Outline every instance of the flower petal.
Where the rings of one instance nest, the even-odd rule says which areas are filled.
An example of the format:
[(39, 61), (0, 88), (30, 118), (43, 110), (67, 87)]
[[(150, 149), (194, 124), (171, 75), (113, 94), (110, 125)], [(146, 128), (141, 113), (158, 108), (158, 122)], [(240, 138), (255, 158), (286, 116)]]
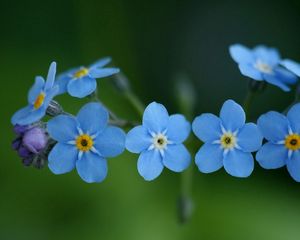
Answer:
[(97, 182), (101, 182), (106, 178), (108, 169), (107, 168), (107, 161), (103, 158), (98, 155), (91, 152), (84, 152), (82, 158), (77, 161), (76, 164), (76, 168), (79, 175), (85, 182), (90, 183)]
[(278, 87), (282, 90), (286, 92), (290, 91), (290, 87), (283, 81), (282, 81), (280, 76), (276, 74), (263, 74), (263, 76), (266, 81), (267, 82)]
[(166, 130), (168, 125), (169, 120), (169, 116), (167, 111), (165, 107), (161, 104), (155, 102), (151, 102), (146, 108), (144, 112), (143, 119), (143, 124), (148, 130), (149, 131), (157, 133), (160, 133)]
[(254, 169), (254, 161), (253, 157), (251, 153), (247, 153), (234, 149), (236, 150), (229, 151), (224, 157), (224, 162), (223, 160), (224, 167), (227, 173), (233, 176), (238, 177), (246, 177), (250, 176)]
[(177, 144), (175, 145), (168, 145), (167, 149), (164, 151), (163, 164), (169, 169), (175, 172), (181, 172), (186, 169), (190, 165), (191, 159), (191, 155), (183, 144)]
[(251, 50), (248, 48), (240, 44), (234, 44), (229, 47), (229, 51), (231, 56), (235, 62), (240, 63), (252, 63), (255, 61), (254, 56)]
[(281, 64), (282, 65), (290, 71), (297, 75), (298, 76), (300, 76), (300, 64), (294, 61), (289, 59), (286, 59), (282, 61)]
[(245, 113), (242, 107), (238, 104), (232, 100), (227, 100), (223, 105), (221, 110), (220, 113), (220, 117), (222, 121), (222, 125), (224, 126), (227, 131), (231, 131), (233, 132), (242, 127), (245, 123)]
[(288, 158), (286, 163), (287, 165), (288, 172), (289, 172), (291, 176), (295, 181), (300, 182), (300, 151), (294, 151), (291, 158)]
[(263, 76), (261, 72), (257, 69), (255, 68), (253, 64), (251, 64), (241, 63), (240, 65), (239, 63), (239, 68), (241, 72), (243, 75), (255, 80), (260, 81), (264, 80), (263, 79)]
[(95, 140), (95, 147), (98, 152), (104, 157), (114, 157), (120, 154), (124, 151), (125, 147), (125, 138), (126, 136), (124, 132), (120, 128), (111, 126), (109, 126), (97, 136)]
[(287, 116), (288, 119), (290, 124), (291, 124), (292, 130), (296, 133), (300, 134), (300, 103), (299, 103), (297, 104), (296, 104), (288, 111)]
[(267, 113), (260, 116), (257, 122), (259, 128), (263, 135), (266, 139), (275, 143), (279, 141), (282, 141), (288, 133), (288, 126), (289, 124), (287, 118), (283, 115), (279, 113), (274, 111), (271, 111)]
[(180, 114), (175, 114), (170, 116), (169, 121), (168, 127), (167, 134), (168, 139), (175, 143), (181, 143), (185, 141), (188, 137), (190, 133), (191, 129), (191, 127), (190, 123), (186, 120), (184, 116)]
[(92, 102), (83, 106), (80, 110), (77, 115), (77, 119), (80, 125), (80, 127), (83, 131), (84, 133), (93, 134), (99, 133), (103, 131), (106, 127), (108, 122), (109, 116), (108, 112), (100, 103)]
[(91, 94), (96, 90), (97, 84), (95, 79), (88, 76), (86, 76), (81, 78), (73, 80), (73, 79), (68, 82), (67, 89), (69, 94), (74, 97), (81, 98), (85, 97)]
[(288, 152), (284, 145), (271, 143), (272, 142), (267, 142), (267, 143), (263, 145), (261, 149), (257, 152), (256, 157), (256, 159), (260, 165), (262, 167), (266, 169), (275, 169), (283, 167), (286, 163), (287, 158), (288, 156)]
[(47, 125), (47, 129), (51, 137), (57, 141), (65, 143), (75, 140), (78, 134), (77, 128), (78, 124), (75, 118), (65, 115), (60, 115), (48, 121)]
[(289, 84), (294, 84), (296, 83), (298, 79), (296, 75), (289, 71), (281, 67), (278, 67), (274, 69), (274, 71), (278, 79), (284, 83)]
[(146, 180), (149, 181), (153, 180), (159, 176), (163, 170), (164, 167), (162, 161), (159, 151), (153, 150), (149, 150), (151, 151), (144, 151), (140, 154), (137, 165), (139, 174)]
[(46, 91), (52, 88), (54, 84), (56, 71), (56, 62), (52, 62), (49, 68), (49, 69), (46, 81), (45, 87), (45, 91)]
[(209, 113), (204, 113), (206, 114), (202, 114), (194, 119), (192, 126), (193, 131), (195, 134), (201, 141), (206, 142), (212, 142), (219, 139), (222, 133), (221, 126), (221, 121), (218, 117), (214, 115)]
[(77, 68), (73, 68), (66, 71), (58, 75), (56, 78), (55, 84), (59, 86), (59, 90), (58, 94), (62, 94), (66, 92), (67, 92), (67, 87), (70, 80), (71, 82), (73, 74), (77, 71), (78, 71), (78, 66)]
[(57, 143), (54, 147), (49, 154), (48, 159), (48, 166), (51, 171), (55, 174), (63, 174), (69, 172), (75, 168), (76, 161), (78, 157), (78, 151), (74, 145), (72, 145), (61, 143)]
[(112, 57), (107, 57), (100, 59), (96, 61), (96, 62), (89, 66), (91, 67), (89, 67), (90, 69), (97, 68), (101, 68), (110, 63), (112, 59), (110, 58)]
[(152, 138), (149, 133), (147, 129), (142, 126), (138, 126), (136, 127), (135, 127), (128, 132), (126, 138), (126, 144), (125, 142), (126, 148), (127, 150), (133, 153), (139, 153), (143, 151), (148, 149), (152, 142)]
[(35, 83), (34, 84), (31, 88), (28, 93), (28, 101), (31, 105), (32, 104), (36, 101), (36, 99), (38, 96), (43, 90), (45, 85), (45, 81), (44, 80), (41, 76), (37, 76), (35, 79)]
[(22, 125), (28, 125), (38, 121), (45, 115), (46, 109), (43, 107), (40, 108), (36, 110), (31, 106), (26, 106), (15, 113), (12, 117), (11, 121), (13, 125), (17, 124)]
[(262, 144), (263, 137), (261, 133), (256, 124), (252, 123), (246, 123), (240, 130), (237, 136), (238, 140), (237, 144), (241, 147), (242, 151), (247, 152), (253, 152), (259, 150)]
[(256, 58), (267, 64), (269, 64), (272, 66), (276, 65), (279, 63), (280, 59), (280, 55), (277, 49), (264, 46), (265, 45), (259, 45), (253, 49), (254, 55), (255, 53)]
[(205, 173), (209, 173), (214, 172), (220, 169), (223, 165), (223, 151), (220, 145), (218, 144), (205, 143), (199, 150), (196, 155), (195, 158), (195, 162), (198, 167), (199, 171)]
[(110, 76), (120, 72), (121, 71), (117, 68), (92, 68), (94, 69), (90, 69), (89, 74), (92, 78), (102, 78)]

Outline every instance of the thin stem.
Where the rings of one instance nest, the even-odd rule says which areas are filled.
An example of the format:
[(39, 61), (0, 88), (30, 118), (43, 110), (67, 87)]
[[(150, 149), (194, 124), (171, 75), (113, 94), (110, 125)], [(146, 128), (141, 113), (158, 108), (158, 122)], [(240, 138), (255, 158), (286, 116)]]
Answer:
[(251, 104), (253, 100), (255, 95), (254, 92), (249, 89), (245, 97), (243, 105), (244, 110), (246, 114), (246, 116), (248, 115), (250, 110)]
[(124, 91), (124, 95), (131, 104), (135, 109), (140, 116), (141, 116), (142, 118), (143, 114), (145, 108), (144, 105), (136, 95), (130, 90), (129, 90), (125, 92)]

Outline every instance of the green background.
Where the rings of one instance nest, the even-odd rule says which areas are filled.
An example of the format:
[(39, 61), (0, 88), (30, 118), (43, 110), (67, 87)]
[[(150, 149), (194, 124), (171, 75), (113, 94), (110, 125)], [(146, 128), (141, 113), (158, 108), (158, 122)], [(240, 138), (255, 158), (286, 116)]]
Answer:
[[(241, 103), (246, 92), (247, 81), (239, 72), (237, 67), (228, 54), (228, 45), (238, 42), (251, 46), (262, 43), (278, 47), (283, 56), (300, 61), (300, 36), (299, 32), (300, 6), (298, 1), (196, 1), (142, 1), (124, 0), (90, 1), (86, 0), (1, 1), (0, 22), (1, 26), (0, 51), (1, 80), (0, 97), (1, 110), (0, 171), (0, 240), (65, 239), (128, 239), (132, 240), (231, 239), (261, 239), (284, 240), (299, 239), (300, 209), (300, 185), (292, 180), (285, 169), (265, 171), (256, 164), (255, 172), (247, 179), (232, 178), (222, 170), (208, 175), (199, 173), (194, 166), (193, 187), (194, 212), (189, 222), (183, 226), (177, 223), (176, 204), (180, 189), (180, 175), (167, 170), (154, 182), (145, 182), (138, 174), (136, 168), (137, 155), (126, 152), (119, 157), (109, 160), (109, 173), (106, 180), (99, 184), (85, 184), (75, 172), (58, 176), (54, 175), (46, 168), (39, 170), (23, 167), (20, 160), (10, 147), (11, 141), (14, 137), (10, 123), (10, 117), (18, 109), (26, 104), (26, 94), (36, 75), (46, 75), (51, 60), (57, 61), (59, 72), (78, 65), (88, 64), (104, 56), (113, 56), (114, 64), (120, 67), (129, 78), (137, 95), (147, 104), (154, 100), (163, 103), (171, 114), (180, 111), (176, 102), (175, 79), (182, 75), (191, 79), (197, 93), (196, 115), (205, 112), (217, 113), (225, 99), (231, 98)], [(270, 110), (282, 111), (293, 99), (293, 93), (285, 93), (270, 85), (263, 94), (255, 98), (251, 118)], [(100, 96), (104, 103), (124, 118), (139, 120), (137, 115), (130, 105), (110, 84), (110, 79), (98, 80)], [(66, 96), (57, 98), (67, 110), (75, 114), (85, 102)]]

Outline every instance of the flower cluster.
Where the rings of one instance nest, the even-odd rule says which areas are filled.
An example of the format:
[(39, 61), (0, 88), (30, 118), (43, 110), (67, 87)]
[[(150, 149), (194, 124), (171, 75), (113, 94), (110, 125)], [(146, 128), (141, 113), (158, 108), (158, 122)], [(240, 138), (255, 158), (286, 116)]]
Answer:
[[(17, 137), (13, 142), (13, 147), (17, 152), (26, 166), (32, 165), (40, 167), (47, 161), (49, 169), (55, 174), (63, 174), (76, 169), (83, 181), (90, 183), (103, 181), (106, 177), (108, 168), (106, 159), (118, 156), (126, 149), (132, 153), (139, 154), (137, 162), (138, 173), (147, 181), (155, 180), (162, 172), (166, 168), (174, 172), (182, 172), (190, 166), (193, 158), (200, 172), (205, 173), (212, 173), (224, 167), (225, 171), (232, 176), (242, 178), (250, 176), (254, 169), (254, 158), (264, 169), (273, 169), (285, 166), (294, 180), (300, 182), (300, 103), (291, 105), (286, 117), (284, 114), (272, 111), (260, 116), (256, 125), (255, 121), (246, 123), (246, 112), (250, 103), (245, 103), (244, 108), (233, 100), (225, 101), (218, 116), (211, 113), (203, 113), (196, 117), (191, 123), (181, 114), (169, 114), (166, 108), (161, 104), (154, 102), (150, 103), (142, 113), (141, 126), (120, 118), (114, 113), (103, 105), (98, 98), (93, 100), (82, 107), (76, 116), (70, 113), (65, 112), (60, 104), (53, 99), (58, 95), (66, 93), (73, 97), (84, 98), (97, 93), (97, 83), (95, 79), (114, 76), (118, 86), (124, 85), (124, 76), (120, 77), (118, 67), (104, 67), (111, 62), (111, 58), (103, 58), (88, 67), (80, 67), (65, 72), (56, 77), (56, 62), (51, 63), (46, 81), (42, 77), (38, 76), (28, 94), (28, 105), (14, 114), (11, 120)], [(238, 66), (242, 74), (250, 78), (258, 84), (264, 82), (274, 85), (285, 91), (290, 91), (291, 87), (296, 84), (300, 73), (300, 64), (290, 59), (282, 59), (276, 49), (263, 46), (257, 46), (252, 50), (240, 44), (235, 44), (229, 47), (229, 53)], [(191, 154), (189, 146), (183, 145), (189, 137), (192, 131), (203, 144), (195, 155)], [(140, 110), (140, 105), (128, 86), (121, 91), (129, 91), (124, 95)], [(47, 123), (42, 121), (45, 115), (51, 116)], [(122, 128), (129, 130), (127, 136)], [(249, 93), (254, 92), (255, 88), (250, 88)], [(128, 123), (132, 128), (128, 129)], [(263, 146), (264, 137), (266, 141)]]

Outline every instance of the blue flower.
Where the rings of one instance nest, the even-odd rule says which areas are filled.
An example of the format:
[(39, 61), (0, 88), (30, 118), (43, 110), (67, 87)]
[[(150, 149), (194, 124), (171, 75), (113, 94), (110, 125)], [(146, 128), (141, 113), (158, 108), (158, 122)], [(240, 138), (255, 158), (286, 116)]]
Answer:
[(14, 114), (10, 122), (14, 125), (18, 124), (19, 125), (28, 125), (38, 121), (43, 117), (46, 113), (47, 108), (52, 99), (57, 95), (59, 90), (58, 86), (54, 86), (55, 75), (56, 71), (56, 63), (52, 62), (49, 68), (48, 74), (46, 83), (42, 76), (37, 76), (35, 80), (35, 84), (31, 88), (28, 94), (28, 106), (21, 109)]
[(282, 61), (281, 64), (282, 65), (287, 69), (299, 77), (300, 77), (300, 64), (294, 61), (289, 59), (286, 59)]
[(263, 168), (268, 169), (275, 169), (280, 168), (286, 165), (288, 171), (292, 177), (295, 181), (300, 182), (300, 104), (295, 104), (289, 111), (286, 116), (280, 113), (273, 111), (267, 113), (262, 115), (258, 120), (258, 125), (263, 135), (267, 140), (268, 142), (263, 145), (261, 149), (257, 153), (256, 158), (259, 163)]
[(248, 177), (252, 172), (254, 168), (254, 161), (251, 152), (257, 151), (261, 147), (262, 141), (262, 136), (257, 126), (253, 123), (245, 123), (245, 113), (241, 106), (236, 103), (232, 100), (227, 100), (223, 105), (220, 114), (220, 118), (210, 113), (206, 113), (199, 116), (193, 121), (192, 127), (193, 131), (198, 138), (204, 142), (204, 144), (200, 149), (196, 155), (196, 163), (200, 171), (204, 173), (210, 173), (219, 170), (223, 165), (226, 171), (226, 172), (235, 177)]
[(164, 106), (155, 102), (150, 103), (144, 111), (143, 120), (143, 124), (134, 128), (127, 134), (126, 141), (126, 149), (133, 153), (140, 153), (137, 165), (139, 174), (147, 181), (153, 180), (159, 176), (165, 167), (175, 172), (180, 172), (184, 170), (189, 166), (191, 159), (189, 152), (182, 143), (182, 142), (186, 140), (191, 130), (190, 123), (185, 120), (184, 116), (177, 114), (169, 116), (168, 112)]
[(100, 182), (104, 180), (107, 174), (107, 162), (105, 158), (110, 157), (115, 157), (123, 152), (125, 143), (125, 134), (120, 128), (109, 126), (107, 125), (109, 116), (107, 111), (103, 106), (98, 103), (89, 103), (83, 106), (76, 117), (73, 117), (65, 115), (60, 115), (50, 120), (47, 126), (48, 131), (51, 137), (58, 142), (51, 151), (49, 155), (49, 169), (55, 174), (63, 174), (71, 171), (76, 167), (78, 173), (83, 180), (89, 183), (94, 182)]
[(257, 81), (265, 81), (280, 88), (284, 91), (290, 91), (289, 85), (296, 84), (297, 78), (294, 74), (280, 66), (281, 59), (278, 51), (274, 48), (269, 48), (265, 46), (261, 45), (257, 46), (252, 50), (242, 45), (238, 44), (230, 45), (229, 51), (232, 58), (237, 63), (242, 74), (253, 79)]
[(59, 94), (67, 92), (73, 97), (82, 98), (87, 96), (91, 94), (96, 90), (97, 86), (96, 78), (102, 78), (110, 76), (119, 72), (119, 68), (102, 68), (106, 65), (111, 62), (111, 58), (103, 58), (93, 64), (87, 68), (88, 67), (81, 67), (70, 70), (58, 76), (56, 82), (59, 86)]

